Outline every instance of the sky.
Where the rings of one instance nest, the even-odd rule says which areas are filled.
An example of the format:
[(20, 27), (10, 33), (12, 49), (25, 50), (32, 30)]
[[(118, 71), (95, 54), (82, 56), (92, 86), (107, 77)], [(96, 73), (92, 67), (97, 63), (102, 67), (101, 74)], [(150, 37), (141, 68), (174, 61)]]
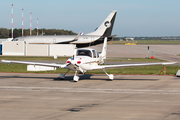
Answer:
[(112, 33), (112, 35), (116, 35), (119, 37), (142, 37), (173, 36), (180, 36), (180, 10), (179, 6), (180, 4), (180, 0), (92, 0), (88, 1), (82, 0), (15, 0), (0, 0), (0, 28), (6, 28), (11, 29), (11, 5), (13, 2), (13, 9), (14, 17), (13, 21), (14, 25), (14, 28), (22, 28), (22, 8), (24, 9), (23, 13), (24, 19), (24, 29), (30, 29), (30, 12), (32, 12), (32, 29), (37, 28), (37, 18), (39, 19), (38, 24), (39, 29), (43, 28), (50, 29), (60, 29), (71, 30), (76, 33), (80, 32), (87, 33), (94, 31), (104, 20), (109, 14), (112, 10), (116, 10), (117, 13)]

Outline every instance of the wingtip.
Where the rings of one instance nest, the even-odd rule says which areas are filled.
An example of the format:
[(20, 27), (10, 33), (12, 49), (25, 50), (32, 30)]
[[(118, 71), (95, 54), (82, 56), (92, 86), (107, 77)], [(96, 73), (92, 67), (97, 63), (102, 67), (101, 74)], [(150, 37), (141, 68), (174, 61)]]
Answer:
[(167, 63), (163, 63), (163, 65), (167, 65), (176, 64), (178, 62), (165, 62)]
[(1, 62), (11, 63), (9, 62), (11, 61), (5, 60), (1, 60)]

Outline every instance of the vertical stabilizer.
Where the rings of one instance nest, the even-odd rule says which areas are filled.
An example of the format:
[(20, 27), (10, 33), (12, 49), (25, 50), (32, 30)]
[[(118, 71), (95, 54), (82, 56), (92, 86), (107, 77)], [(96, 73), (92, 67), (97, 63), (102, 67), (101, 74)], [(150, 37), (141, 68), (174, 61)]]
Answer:
[(103, 22), (96, 30), (96, 31), (86, 34), (84, 35), (94, 35), (106, 37), (111, 36), (112, 31), (115, 19), (117, 11), (112, 11), (108, 16)]
[(102, 57), (102, 61), (104, 59), (106, 59), (106, 55), (107, 47), (107, 37), (105, 37), (104, 40), (104, 42), (101, 55), (100, 56)]

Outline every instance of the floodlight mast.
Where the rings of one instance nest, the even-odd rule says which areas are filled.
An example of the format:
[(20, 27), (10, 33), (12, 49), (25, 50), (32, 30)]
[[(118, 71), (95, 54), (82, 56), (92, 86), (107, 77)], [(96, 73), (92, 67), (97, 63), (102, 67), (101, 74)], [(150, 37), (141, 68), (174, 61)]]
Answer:
[(22, 7), (22, 37), (23, 35), (23, 11), (24, 9)]
[(11, 36), (13, 39), (13, 3), (12, 6), (12, 31)]
[(31, 35), (31, 16), (32, 12), (30, 12), (30, 37)]
[(38, 35), (38, 17), (37, 19), (37, 37)]

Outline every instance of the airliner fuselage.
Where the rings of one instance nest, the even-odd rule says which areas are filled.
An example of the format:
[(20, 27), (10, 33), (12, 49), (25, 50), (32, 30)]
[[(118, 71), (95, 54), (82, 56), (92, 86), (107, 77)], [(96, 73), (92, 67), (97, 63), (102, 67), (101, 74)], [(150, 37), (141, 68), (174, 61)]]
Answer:
[(115, 37), (111, 35), (115, 19), (117, 11), (112, 11), (108, 16), (96, 30), (90, 33), (84, 34), (85, 35), (80, 35), (80, 33), (77, 35), (51, 35), (29, 36), (25, 36), (14, 38), (13, 41), (24, 41), (28, 44), (76, 44), (77, 48), (84, 47), (100, 44), (103, 43), (104, 38), (107, 37), (108, 41), (112, 40), (113, 37)]

